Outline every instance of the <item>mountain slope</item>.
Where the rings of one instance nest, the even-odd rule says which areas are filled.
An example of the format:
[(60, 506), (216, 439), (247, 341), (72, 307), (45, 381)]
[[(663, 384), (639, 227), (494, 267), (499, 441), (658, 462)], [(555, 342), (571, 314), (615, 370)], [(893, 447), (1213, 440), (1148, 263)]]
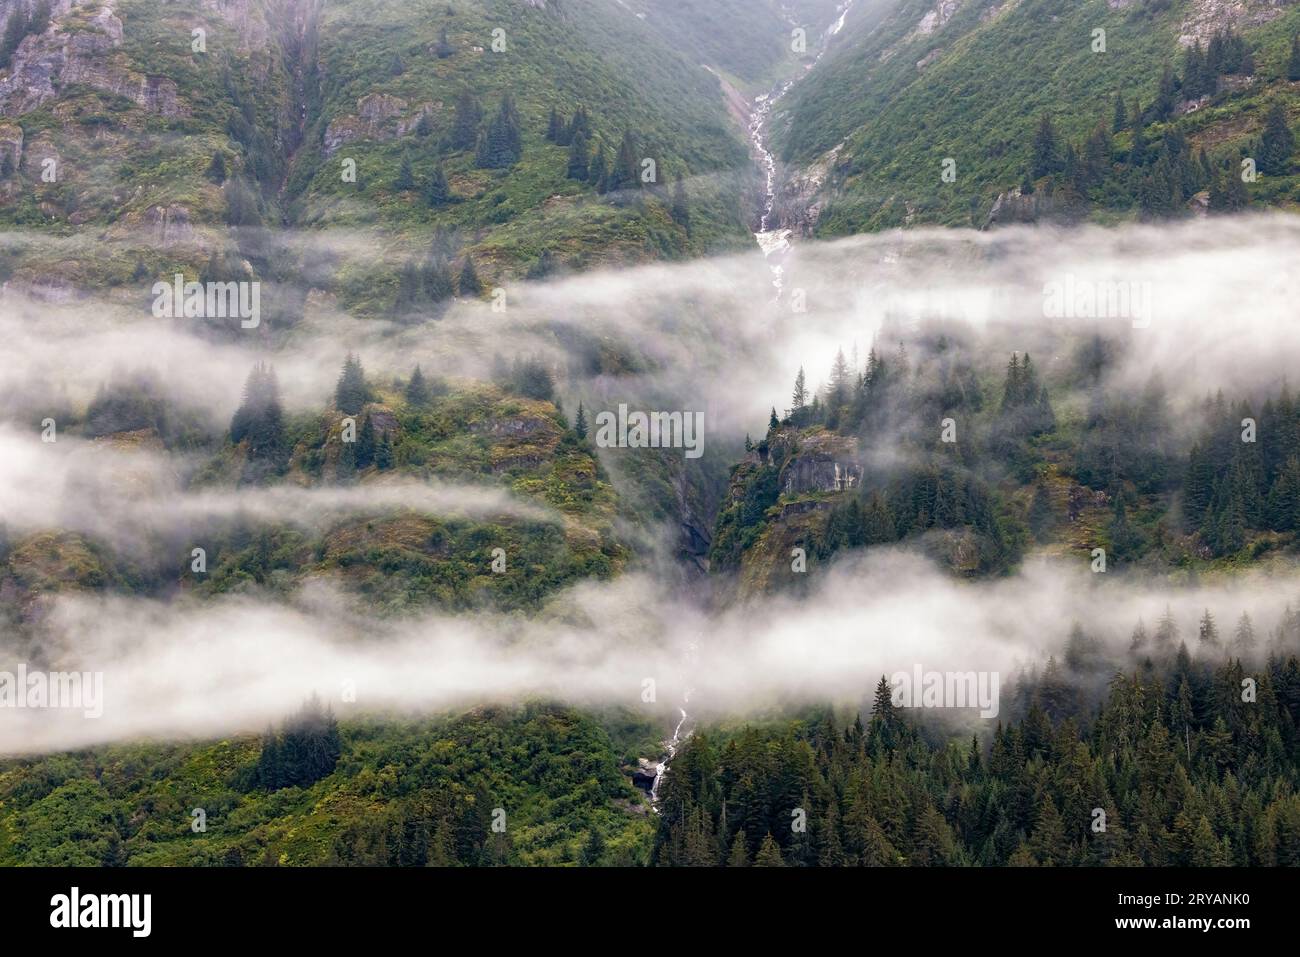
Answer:
[[(123, 0), (78, 5), (58, 0), (47, 25), (31, 0), (0, 2), (0, 25), (17, 19), (21, 40), (0, 66), (0, 224), (66, 236), (82, 227), (115, 244), (114, 253), (88, 262), (42, 263), (44, 282), (115, 287), (182, 266), (190, 275), (217, 257), (246, 259), (263, 279), (267, 272), (227, 230), (228, 225), (360, 229), (388, 272), (369, 276), (371, 292), (348, 303), (364, 311), (384, 311), (396, 261), (425, 252), (435, 232), (455, 237), (455, 250), (482, 260), (487, 288), (500, 277), (741, 247), (750, 243), (740, 193), (753, 174), (744, 142), (726, 111), (717, 80), (626, 7), (589, 0), (491, 0), (403, 5), (354, 0), (323, 6), (310, 0), (236, 0), (230, 3)], [(575, 175), (567, 126), (585, 110), (585, 161), (606, 163), (609, 180)], [(513, 99), (512, 149), (487, 159), (480, 149), (507, 94)], [(3, 275), (34, 285), (21, 256), (10, 255)], [(470, 96), (480, 114), (457, 125), (457, 102)], [(557, 144), (546, 137), (552, 109), (566, 125)], [(671, 189), (678, 176), (687, 180), (679, 197)]]
[[(1180, 133), (1218, 169), (1255, 150), (1269, 106), (1281, 101), (1293, 125), (1300, 112), (1300, 87), (1288, 79), (1293, 36), (1300, 30), (1300, 7), (1293, 3), (1222, 3), (1212, 0), (1095, 0), (1063, 6), (1047, 0), (903, 0), (850, 19), (844, 37), (813, 73), (782, 104), (773, 129), (782, 160), (799, 167), (821, 162), (833, 168), (819, 199), (827, 205), (819, 220), (805, 216), (803, 227), (825, 236), (911, 223), (984, 224), (998, 196), (1014, 190), (1032, 175), (1034, 135), (1044, 114), (1054, 122), (1063, 154), (1067, 141), (1082, 154), (1084, 138), (1101, 122), (1112, 129), (1115, 95), (1123, 96), (1130, 117), (1136, 99), (1146, 114), (1144, 136), (1157, 144), (1166, 132)], [(1089, 212), (1132, 214), (1142, 207), (1143, 166), (1128, 162), (1132, 134), (1122, 128), (1114, 142), (1106, 181), (1084, 197)], [(1206, 50), (1217, 32), (1241, 35), (1255, 65), (1222, 72), (1205, 98), (1188, 83), (1188, 49), (1199, 41)], [(1294, 204), (1294, 177), (1280, 174), (1249, 186), (1252, 198), (1266, 203)], [(1166, 65), (1174, 70), (1169, 110), (1154, 114)], [(783, 201), (796, 224), (812, 198), (791, 192)], [(955, 160), (955, 182), (942, 179), (944, 160)], [(1102, 41), (1096, 30), (1105, 30), (1105, 52), (1093, 51)]]

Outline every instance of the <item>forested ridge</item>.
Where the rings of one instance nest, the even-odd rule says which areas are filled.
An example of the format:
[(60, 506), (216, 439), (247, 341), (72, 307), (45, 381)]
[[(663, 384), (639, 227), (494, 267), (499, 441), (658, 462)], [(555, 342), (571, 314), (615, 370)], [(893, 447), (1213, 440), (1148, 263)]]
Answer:
[[(1300, 486), (1300, 414), (1290, 389), (1230, 400), (1219, 390), (1195, 407), (1174, 404), (1157, 372), (1136, 392), (1107, 384), (1116, 354), (1101, 337), (1083, 337), (1048, 383), (1030, 353), (1012, 353), (999, 379), (987, 371), (993, 363), (941, 334), (886, 350), (873, 347), (860, 365), (837, 353), (828, 382), (816, 389), (800, 374), (785, 412), (772, 411), (766, 432), (733, 469), (731, 490), (717, 521), (711, 554), (716, 571), (740, 568), (749, 552), (783, 530), (816, 561), (845, 550), (926, 539), (927, 533), (945, 533), (940, 556), (963, 574), (1000, 574), (1012, 568), (1033, 548), (1088, 554), (1103, 547), (1112, 566), (1165, 570), (1237, 565), (1293, 549)], [(807, 470), (827, 461), (839, 470), (834, 480)], [(882, 461), (867, 451), (882, 446), (894, 451)], [(1190, 436), (1180, 423), (1188, 417), (1198, 424)], [(1060, 403), (1072, 410), (1063, 422), (1055, 410)]]
[[(1221, 4), (1195, 0), (1136, 0), (1132, 3), (974, 0), (937, 4), (930, 0), (898, 0), (854, 7), (838, 45), (780, 107), (773, 130), (783, 160), (800, 168), (829, 167), (803, 228), (826, 237), (925, 223), (978, 227), (1022, 221), (1161, 219), (1252, 206), (1295, 208), (1295, 143), (1300, 15), (1292, 4), (1253, 2)], [(944, 163), (956, 164), (943, 179)]]
[[(883, 676), (868, 718), (845, 722), (832, 716), (693, 736), (675, 758), (663, 787), (654, 861), (664, 866), (1300, 866), (1300, 752), (1300, 660), (1273, 656), (1258, 671), (1226, 657), (1192, 659), (1184, 645), (1170, 657), (1145, 657), (1133, 669), (1114, 672), (1101, 705), (1087, 704), (1073, 685), (1097, 662), (1056, 663), (1016, 686), (1016, 716), (962, 742), (945, 726), (894, 707)], [(1246, 678), (1254, 691), (1243, 701)]]

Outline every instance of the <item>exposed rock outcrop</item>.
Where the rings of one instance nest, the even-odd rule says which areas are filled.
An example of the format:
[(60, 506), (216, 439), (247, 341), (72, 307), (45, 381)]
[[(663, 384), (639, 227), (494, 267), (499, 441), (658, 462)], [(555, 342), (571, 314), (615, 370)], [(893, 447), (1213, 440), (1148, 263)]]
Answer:
[(1296, 0), (1193, 0), (1180, 29), (1179, 43), (1184, 46), (1192, 46), (1198, 39), (1204, 47), (1215, 33), (1229, 29), (1239, 30), (1268, 23), (1282, 15), (1287, 7), (1295, 6)]
[(824, 431), (801, 436), (793, 432), (780, 432), (769, 445), (769, 460), (783, 463), (779, 477), (779, 487), (782, 494), (801, 494), (813, 492), (837, 492), (856, 488), (861, 481), (862, 471), (856, 439)]
[(170, 204), (166, 206), (151, 206), (145, 212), (145, 221), (153, 232), (153, 239), (159, 246), (170, 247), (182, 243), (190, 242), (193, 238), (190, 213), (187, 207), (179, 204)]
[(176, 83), (168, 77), (144, 74), (128, 69), (116, 51), (122, 46), (122, 23), (106, 3), (87, 21), (69, 33), (57, 21), (44, 33), (25, 37), (14, 54), (8, 72), (0, 77), (0, 116), (19, 116), (36, 109), (57, 95), (57, 88), (73, 84), (83, 84), (102, 92), (125, 97), (149, 112), (171, 118), (188, 115), (188, 111), (178, 100)]
[(773, 219), (802, 237), (811, 237), (827, 201), (826, 187), (832, 171), (838, 162), (845, 143), (840, 143), (810, 164), (802, 168), (788, 169), (776, 195)]
[(15, 171), (20, 168), (23, 156), (23, 149), (24, 137), (22, 129), (15, 124), (0, 123), (0, 171)]
[(391, 140), (413, 133), (423, 117), (434, 115), (438, 108), (437, 104), (425, 103), (408, 113), (407, 101), (399, 97), (381, 93), (371, 93), (357, 100), (357, 113), (336, 117), (329, 123), (323, 138), (323, 154), (330, 157), (345, 143), (360, 139)]

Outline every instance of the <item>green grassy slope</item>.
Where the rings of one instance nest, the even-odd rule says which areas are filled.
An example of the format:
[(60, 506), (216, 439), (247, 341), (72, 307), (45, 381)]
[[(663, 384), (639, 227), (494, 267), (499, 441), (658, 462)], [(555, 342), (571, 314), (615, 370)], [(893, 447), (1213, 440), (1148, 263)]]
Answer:
[[(655, 823), (643, 799), (620, 769), (621, 747), (595, 719), (565, 709), (533, 705), (511, 710), (485, 708), (463, 717), (382, 723), (345, 723), (341, 730), (342, 755), (333, 772), (310, 786), (267, 790), (250, 784), (261, 746), (255, 737), (169, 746), (123, 746), (0, 763), (0, 865), (97, 866), (102, 864), (150, 866), (384, 864), (491, 864), (564, 865), (591, 858), (592, 832), (599, 834), (598, 862), (613, 865), (646, 863)], [(493, 811), (504, 810), (504, 833), (492, 831)], [(195, 808), (202, 808), (206, 830), (193, 830)], [(614, 722), (622, 732), (641, 725)]]
[[(407, 4), (354, 0), (320, 6), (308, 0), (253, 0), (216, 11), (195, 1), (122, 0), (105, 14), (94, 4), (75, 7), (41, 34), (28, 37), (0, 75), (0, 139), (17, 162), (0, 176), (0, 224), (61, 234), (92, 226), (130, 251), (89, 266), (66, 263), (67, 279), (97, 286), (134, 281), (111, 264), (141, 260), (150, 274), (176, 261), (197, 272), (214, 249), (230, 247), (231, 189), (211, 167), (218, 154), (227, 176), (252, 188), (253, 220), (268, 224), (362, 229), (368, 246), (405, 255), (424, 250), (436, 230), (448, 231), (484, 262), (484, 281), (522, 274), (547, 250), (558, 266), (575, 268), (741, 247), (749, 242), (739, 193), (752, 174), (743, 140), (726, 111), (717, 79), (627, 7), (589, 0), (529, 4), (508, 0)], [(567, 120), (580, 106), (590, 114), (591, 148), (602, 147), (611, 164), (625, 133), (636, 137), (635, 160), (655, 159), (656, 181), (625, 195), (599, 196), (596, 185), (567, 177), (569, 149), (543, 137), (553, 107)], [(449, 139), (457, 98), (467, 90), (478, 98), (485, 130), (506, 92), (516, 102), (523, 155), (508, 169), (477, 169), (474, 148), (454, 148)], [(444, 167), (452, 197), (439, 207), (425, 202), (425, 186), (437, 165)], [(671, 186), (684, 176), (691, 217), (689, 228), (671, 217)], [(58, 158), (57, 181), (42, 181), (43, 158)], [(192, 50), (194, 28), (206, 29), (205, 50)], [(343, 181), (344, 159), (356, 162), (356, 182)], [(411, 189), (398, 182), (404, 159), (414, 177)], [(494, 52), (494, 29), (503, 31), (504, 51)]]
[[(918, 25), (938, 7), (933, 0), (900, 0), (883, 19), (853, 18), (841, 43), (784, 102), (773, 133), (785, 161), (805, 165), (844, 142), (832, 179), (828, 206), (817, 225), (819, 234), (836, 235), (912, 222), (963, 225), (982, 222), (997, 195), (1020, 185), (1029, 169), (1034, 132), (1042, 114), (1050, 114), (1061, 137), (1078, 144), (1100, 120), (1110, 125), (1116, 93), (1151, 105), (1166, 65), (1182, 73), (1185, 52), (1178, 42), (1187, 22), (1234, 29), (1245, 37), (1257, 65), (1251, 82), (1230, 83), (1196, 114), (1149, 126), (1148, 136), (1158, 139), (1167, 129), (1178, 129), (1215, 162), (1237, 157), (1259, 135), (1269, 103), (1282, 100), (1294, 124), (1300, 112), (1300, 85), (1286, 80), (1292, 37), (1300, 28), (1300, 8), (1251, 4), (1204, 21), (1194, 15), (1208, 6), (1201, 0), (1139, 0), (1121, 7), (1099, 0), (1062, 5), (1048, 0), (965, 0), (954, 7), (950, 19), (926, 33)], [(1252, 197), (1261, 202), (1292, 204), (1294, 175), (1251, 185)], [(1094, 199), (1094, 208), (1132, 210), (1132, 195), (1104, 195)], [(957, 182), (941, 181), (941, 164), (946, 157), (957, 161)], [(1105, 29), (1106, 52), (1093, 52), (1094, 30)]]

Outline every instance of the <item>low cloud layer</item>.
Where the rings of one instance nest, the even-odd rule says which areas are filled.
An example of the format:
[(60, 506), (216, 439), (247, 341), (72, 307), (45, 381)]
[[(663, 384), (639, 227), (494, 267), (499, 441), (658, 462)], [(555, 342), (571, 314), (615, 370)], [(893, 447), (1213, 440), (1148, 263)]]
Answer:
[(560, 521), (556, 513), (498, 487), (393, 478), (350, 487), (302, 487), (290, 485), (238, 488), (187, 488), (178, 469), (186, 464), (158, 450), (121, 448), (108, 441), (88, 442), (70, 438), (44, 443), (37, 436), (0, 424), (0, 499), (6, 506), (0, 516), (12, 534), (57, 528), (81, 532), (125, 548), (137, 547), (162, 535), (172, 539), (232, 519), (253, 524), (289, 524), (318, 529), (349, 515), (405, 509), (454, 518), (514, 517), (536, 521)]
[[(0, 302), (0, 334), (11, 357), (0, 370), (0, 394), (54, 404), (61, 397), (84, 403), (118, 369), (148, 368), (157, 373), (175, 396), (210, 412), (215, 425), (227, 423), (253, 361), (272, 360), (290, 408), (317, 408), (328, 402), (343, 354), (355, 350), (374, 373), (405, 376), (416, 362), (442, 375), (486, 377), (496, 355), (540, 355), (562, 374), (562, 392), (610, 403), (652, 397), (704, 412), (714, 433), (734, 439), (763, 425), (769, 406), (782, 403), (801, 364), (812, 382), (825, 381), (836, 348), (864, 355), (873, 342), (892, 349), (894, 332), (928, 320), (957, 319), (976, 329), (982, 353), (1000, 358), (1013, 349), (1036, 351), (1049, 371), (1074, 337), (1094, 332), (1123, 341), (1124, 366), (1115, 387), (1139, 387), (1157, 366), (1181, 399), (1200, 399), (1208, 387), (1248, 393), (1279, 386), (1300, 346), (1293, 304), (1300, 299), (1300, 274), (1293, 267), (1300, 245), (1300, 219), (1271, 214), (1119, 228), (1016, 227), (991, 232), (924, 230), (863, 235), (834, 242), (800, 242), (786, 255), (786, 295), (774, 304), (767, 264), (758, 252), (686, 263), (661, 263), (507, 287), (504, 313), (482, 302), (458, 302), (440, 319), (412, 325), (348, 316), (328, 295), (312, 295), (303, 321), (290, 331), (253, 330), (217, 340), (201, 335), (201, 319), (154, 319), (145, 308), (151, 277), (141, 283), (139, 309), (90, 297), (57, 303), (29, 300), (11, 288)], [(1133, 315), (1051, 315), (1049, 288), (1067, 292), (1084, 307), (1121, 288), (1134, 294)], [(630, 351), (636, 362), (616, 375), (590, 369), (590, 356), (610, 347)], [(302, 247), (324, 246), (334, 257), (356, 246), (347, 233), (294, 237)]]
[[(140, 528), (176, 528), (241, 513), (265, 520), (314, 522), (324, 513), (393, 505), (438, 512), (538, 514), (499, 491), (474, 487), (411, 486), (185, 492), (184, 459), (146, 453), (124, 454), (61, 437), (58, 448), (40, 444), (32, 415), (45, 405), (85, 403), (117, 369), (152, 368), (171, 396), (209, 412), (215, 428), (225, 427), (253, 361), (272, 360), (291, 410), (327, 404), (343, 354), (357, 351), (373, 375), (404, 376), (417, 361), (431, 374), (486, 377), (496, 354), (545, 356), (561, 374), (561, 397), (586, 399), (590, 410), (623, 402), (704, 412), (709, 446), (763, 430), (770, 407), (788, 404), (789, 385), (802, 364), (812, 382), (824, 381), (836, 348), (886, 346), (895, 331), (942, 319), (959, 321), (991, 370), (1013, 349), (1030, 349), (1047, 374), (1064, 371), (1073, 342), (1094, 331), (1120, 342), (1112, 389), (1140, 388), (1157, 368), (1176, 401), (1189, 407), (1212, 389), (1255, 397), (1279, 388), (1299, 355), (1300, 219), (1247, 217), (1117, 229), (1023, 227), (992, 232), (920, 231), (797, 244), (786, 256), (785, 296), (773, 304), (768, 265), (759, 254), (597, 273), (510, 288), (504, 314), (481, 303), (458, 303), (440, 320), (410, 326), (348, 316), (326, 297), (312, 296), (304, 321), (292, 331), (211, 341), (186, 324), (92, 299), (38, 304), (10, 289), (0, 301), (0, 331), (9, 357), (0, 367), (0, 396), (11, 396), (0, 432), (0, 518), (14, 528), (83, 527), (118, 542)], [(908, 552), (874, 550), (818, 574), (807, 595), (763, 599), (715, 613), (689, 603), (670, 584), (645, 574), (575, 587), (539, 616), (435, 615), (377, 623), (337, 594), (312, 589), (287, 606), (243, 595), (201, 603), (65, 594), (44, 622), (48, 669), (104, 672), (103, 717), (56, 711), (0, 710), (0, 753), (30, 752), (148, 736), (208, 735), (260, 729), (317, 691), (340, 712), (456, 708), (541, 694), (577, 704), (615, 704), (667, 715), (690, 690), (695, 714), (744, 714), (796, 702), (861, 701), (882, 674), (909, 668), (1011, 671), (1059, 650), (1072, 621), (1081, 620), (1123, 663), (1128, 634), (1140, 616), (1150, 625), (1169, 603), (1189, 639), (1202, 609), (1211, 608), (1225, 632), (1248, 609), (1262, 635), (1300, 592), (1300, 578), (1290, 571), (1182, 588), (1090, 574), (1086, 567), (1031, 565), (1011, 579), (958, 583)], [(1104, 290), (1135, 288), (1141, 314), (1049, 316), (1049, 289)], [(24, 663), (0, 639), (0, 671)], [(339, 699), (345, 681), (356, 683), (356, 705)], [(646, 678), (656, 682), (655, 704), (641, 701)], [(607, 359), (626, 351), (625, 368)]]
[[(648, 576), (632, 575), (605, 585), (579, 584), (533, 621), (487, 614), (439, 615), (376, 623), (344, 597), (322, 588), (304, 593), (293, 607), (239, 595), (201, 604), (83, 596), (62, 596), (47, 622), (52, 655), (41, 667), (56, 671), (103, 672), (103, 716), (88, 719), (79, 709), (9, 710), (0, 715), (0, 753), (42, 752), (111, 740), (215, 735), (258, 730), (294, 710), (309, 694), (318, 693), (342, 715), (438, 710), (542, 696), (578, 705), (616, 705), (662, 718), (687, 698), (693, 717), (754, 715), (788, 705), (833, 702), (867, 706), (879, 676), (901, 670), (998, 672), (1003, 689), (1018, 669), (1042, 665), (1050, 653), (1060, 656), (1070, 627), (1078, 620), (1101, 643), (1113, 667), (1130, 668), (1128, 638), (1140, 617), (1150, 630), (1167, 605), (1196, 655), (1196, 622), (1207, 607), (1217, 616), (1226, 642), (1241, 611), (1255, 619), (1261, 655), (1288, 602), (1300, 593), (1300, 575), (1259, 573), (1178, 591), (1089, 572), (1086, 565), (1033, 564), (1012, 578), (980, 584), (957, 582), (912, 553), (881, 548), (835, 564), (801, 597), (769, 598), (710, 615)], [(6, 656), (0, 667), (12, 671), (22, 662)], [(644, 700), (647, 679), (654, 682), (654, 702)], [(355, 703), (345, 700), (344, 688), (355, 688)]]

